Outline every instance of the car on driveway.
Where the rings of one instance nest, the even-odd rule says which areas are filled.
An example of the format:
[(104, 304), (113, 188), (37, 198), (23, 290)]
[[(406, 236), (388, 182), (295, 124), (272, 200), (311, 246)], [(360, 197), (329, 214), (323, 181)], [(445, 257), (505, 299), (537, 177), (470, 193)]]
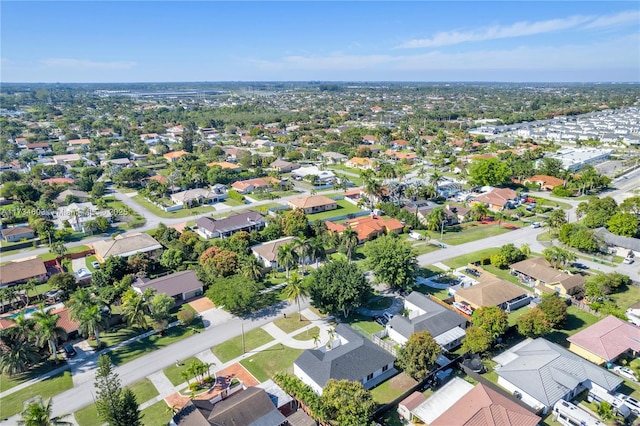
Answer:
[(621, 366), (615, 366), (612, 370), (612, 371), (621, 376), (632, 381), (637, 382), (638, 382), (638, 380), (633, 370), (627, 367)]
[(94, 269), (100, 269), (100, 263), (97, 261), (93, 261), (92, 260), (91, 265)]
[(634, 259), (632, 258), (625, 258), (623, 261), (624, 264), (630, 264), (634, 263)]
[(586, 265), (578, 262), (575, 262), (571, 265), (575, 268), (585, 270), (590, 268)]
[(63, 348), (67, 358), (71, 358), (78, 354), (73, 346), (74, 345), (69, 344)]
[(617, 392), (616, 397), (620, 399), (624, 402), (625, 406), (626, 405), (630, 408), (632, 412), (638, 416), (640, 416), (640, 402), (636, 399), (626, 395)]

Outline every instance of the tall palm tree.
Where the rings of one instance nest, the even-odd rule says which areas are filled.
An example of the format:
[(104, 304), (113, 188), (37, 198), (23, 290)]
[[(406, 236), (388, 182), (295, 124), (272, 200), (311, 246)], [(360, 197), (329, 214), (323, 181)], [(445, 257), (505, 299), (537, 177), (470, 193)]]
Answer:
[(322, 237), (318, 236), (308, 240), (308, 252), (310, 257), (312, 261), (314, 261), (316, 265), (316, 270), (318, 267), (319, 261), (326, 258), (326, 253), (322, 239)]
[(293, 243), (288, 243), (278, 247), (276, 258), (277, 262), (280, 267), (284, 267), (286, 271), (286, 276), (288, 280), (289, 277), (289, 272), (290, 268), (296, 265), (298, 259), (295, 244)]
[(254, 281), (258, 281), (262, 275), (262, 267), (256, 257), (252, 256), (244, 256), (240, 262), (240, 271), (243, 276)]
[(308, 296), (308, 290), (303, 284), (302, 280), (297, 273), (293, 273), (289, 279), (286, 286), (282, 290), (283, 295), (292, 303), (297, 303), (298, 307), (299, 319), (301, 322), (301, 307), (300, 303), (303, 298)]
[(371, 209), (375, 208), (374, 207), (374, 200), (379, 200), (382, 193), (382, 187), (379, 181), (375, 180), (376, 179), (372, 179), (365, 182), (365, 193), (370, 202)]
[(135, 325), (141, 328), (147, 328), (148, 324), (144, 310), (145, 302), (144, 297), (132, 289), (128, 289), (122, 297), (122, 308), (123, 316), (127, 323), (131, 325)]
[(34, 320), (30, 318), (26, 318), (24, 311), (20, 311), (17, 316), (10, 320), (16, 325), (6, 330), (8, 333), (15, 337), (20, 337), (26, 340), (33, 340), (34, 334)]
[(354, 248), (358, 245), (358, 236), (357, 232), (349, 226), (342, 232), (341, 239), (343, 244), (347, 252), (347, 257), (350, 262), (352, 258), (352, 252)]
[(18, 422), (19, 425), (32, 426), (52, 426), (72, 425), (74, 424), (61, 419), (68, 416), (68, 414), (51, 418), (52, 410), (51, 398), (45, 401), (44, 402), (41, 398), (27, 404), (21, 414), (21, 418)]
[(443, 177), (444, 176), (440, 173), (436, 171), (433, 171), (429, 178), (429, 183), (437, 188), (438, 185), (441, 180), (442, 182)]
[(45, 311), (43, 303), (40, 307), (40, 310), (33, 313), (33, 318), (36, 324), (37, 331), (36, 338), (36, 343), (43, 347), (46, 342), (49, 347), (51, 353), (56, 361), (57, 359), (57, 342), (59, 338), (66, 338), (66, 331), (61, 327), (56, 324), (60, 315), (53, 314), (49, 311)]
[(10, 335), (1, 337), (2, 343), (0, 354), (0, 371), (10, 376), (26, 371), (41, 358), (35, 345), (23, 337)]
[(294, 245), (297, 256), (297, 258), (300, 267), (304, 268), (306, 264), (308, 259), (310, 259), (309, 248), (309, 240), (300, 238), (298, 239), (294, 239), (292, 242)]
[(99, 336), (100, 331), (106, 328), (106, 322), (99, 304), (94, 304), (88, 307), (81, 311), (80, 316), (76, 318), (79, 323), (79, 332), (84, 336), (94, 335), (96, 341), (97, 347), (100, 348), (101, 344)]

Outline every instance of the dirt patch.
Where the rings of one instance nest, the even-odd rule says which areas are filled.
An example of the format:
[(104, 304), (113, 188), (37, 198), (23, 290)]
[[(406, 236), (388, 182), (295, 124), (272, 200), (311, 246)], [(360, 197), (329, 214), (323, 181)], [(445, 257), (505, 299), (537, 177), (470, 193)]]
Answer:
[(390, 379), (388, 384), (389, 388), (395, 389), (404, 390), (411, 388), (419, 383), (405, 373), (401, 371), (401, 373), (397, 375)]
[(215, 307), (215, 306), (211, 300), (205, 296), (203, 296), (199, 298), (188, 302), (190, 306), (196, 310), (196, 312), (201, 313), (210, 309), (216, 308)]

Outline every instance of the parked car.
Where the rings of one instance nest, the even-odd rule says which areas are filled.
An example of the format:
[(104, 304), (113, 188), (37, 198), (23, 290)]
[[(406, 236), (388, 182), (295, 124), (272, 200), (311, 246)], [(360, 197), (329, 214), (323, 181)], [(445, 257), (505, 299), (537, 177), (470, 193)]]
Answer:
[(616, 393), (616, 397), (620, 399), (624, 402), (624, 404), (628, 406), (634, 414), (640, 416), (640, 401), (629, 396), (620, 393)]
[(63, 348), (67, 358), (70, 358), (76, 355), (78, 354), (73, 346), (74, 345), (69, 344), (67, 345), (65, 345), (64, 348)]
[(388, 321), (386, 318), (380, 316), (376, 316), (374, 320), (376, 322), (380, 325), (384, 327), (387, 325)]
[(621, 366), (616, 366), (611, 370), (614, 372), (619, 375), (624, 377), (635, 382), (639, 382), (633, 370), (627, 367)]
[(625, 258), (623, 261), (624, 264), (630, 264), (634, 263), (634, 259), (632, 258)]
[(575, 262), (571, 265), (575, 268), (584, 270), (589, 269), (589, 266), (586, 265), (578, 262)]
[(387, 320), (387, 322), (391, 320), (392, 319), (394, 315), (387, 312), (384, 312), (383, 314), (383, 318)]
[(532, 228), (540, 228), (542, 226), (541, 222), (532, 222), (531, 225)]
[(471, 268), (466, 268), (465, 271), (466, 273), (477, 277), (480, 276), (480, 272), (478, 270)]
[(100, 263), (97, 261), (93, 261), (92, 260), (91, 265), (94, 269), (100, 269)]

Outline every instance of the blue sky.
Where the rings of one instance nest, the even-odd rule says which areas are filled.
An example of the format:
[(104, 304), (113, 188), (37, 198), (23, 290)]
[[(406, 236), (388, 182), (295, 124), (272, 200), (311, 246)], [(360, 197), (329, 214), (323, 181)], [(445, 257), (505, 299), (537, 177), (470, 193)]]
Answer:
[(640, 81), (640, 3), (635, 1), (611, 2), (552, 1), (394, 2), (369, 1), (347, 2), (264, 1), (260, 2), (82, 1), (63, 2), (4, 1), (0, 3), (1, 82), (100, 82), (328, 80), (333, 81), (492, 81), (527, 82)]

